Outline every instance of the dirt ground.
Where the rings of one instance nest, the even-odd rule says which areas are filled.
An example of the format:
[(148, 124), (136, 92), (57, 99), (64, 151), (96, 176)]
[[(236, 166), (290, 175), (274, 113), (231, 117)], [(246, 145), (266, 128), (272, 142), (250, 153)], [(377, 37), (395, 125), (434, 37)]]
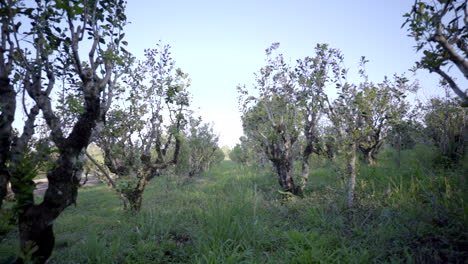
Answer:
[[(48, 187), (48, 182), (46, 178), (42, 179), (38, 179), (33, 181), (36, 183), (36, 188), (34, 192), (35, 195), (44, 195), (44, 194)], [(92, 175), (88, 175), (88, 177), (86, 180), (84, 176), (81, 183), (82, 185), (83, 186), (94, 186), (100, 184), (102, 184), (96, 176)]]

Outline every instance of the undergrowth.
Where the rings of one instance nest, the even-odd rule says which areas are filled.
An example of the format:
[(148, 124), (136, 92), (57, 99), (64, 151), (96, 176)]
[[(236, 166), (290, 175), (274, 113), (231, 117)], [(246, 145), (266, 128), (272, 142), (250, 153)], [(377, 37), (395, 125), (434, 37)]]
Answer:
[[(242, 167), (230, 161), (226, 161), (197, 178), (189, 180), (170, 176), (159, 177), (153, 181), (145, 193), (143, 207), (139, 214), (133, 215), (123, 211), (119, 198), (103, 185), (81, 188), (77, 206), (68, 208), (55, 224), (56, 246), (50, 263), (371, 263), (464, 263), (468, 258), (467, 249), (467, 236), (468, 216), (465, 202), (467, 197), (466, 172), (465, 168), (442, 169), (428, 165), (433, 157), (424, 149), (402, 152), (403, 161), (399, 169), (394, 161), (395, 153), (389, 150), (383, 152), (376, 167), (360, 166), (357, 189), (356, 208), (347, 210), (344, 205), (345, 184), (329, 161), (314, 161), (309, 184), (303, 198), (290, 197), (286, 198), (279, 192), (276, 178), (268, 171), (250, 167)], [(17, 231), (1, 232), (0, 263), (13, 259), (18, 250)]]

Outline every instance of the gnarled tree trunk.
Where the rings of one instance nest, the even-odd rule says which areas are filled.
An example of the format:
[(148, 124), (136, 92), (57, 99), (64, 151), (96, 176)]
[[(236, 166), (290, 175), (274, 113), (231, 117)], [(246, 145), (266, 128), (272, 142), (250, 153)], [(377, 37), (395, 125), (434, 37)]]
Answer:
[[(63, 133), (57, 118), (53, 112), (51, 106), (50, 98), (34, 85), (26, 84), (29, 95), (36, 101), (38, 106), (42, 111), (47, 123), (51, 130), (51, 136), (60, 153), (54, 168), (47, 172), (48, 186), (42, 203), (35, 206), (32, 199), (32, 203), (18, 201), (19, 205), (23, 208), (19, 215), (19, 226), (21, 250), (25, 253), (32, 250), (32, 261), (35, 263), (45, 263), (50, 256), (53, 249), (55, 240), (53, 230), (53, 223), (66, 207), (77, 202), (76, 201), (85, 151), (90, 141), (93, 130), (100, 115), (100, 86), (89, 78), (83, 78), (86, 104), (85, 112), (80, 115), (71, 132), (67, 138), (63, 137)], [(14, 188), (19, 195), (24, 194), (18, 188)], [(22, 263), (23, 259), (18, 259), (18, 263)]]
[[(62, 152), (57, 162), (57, 167), (48, 172), (47, 176), (49, 185), (44, 197), (44, 201), (38, 205), (27, 206), (24, 211), (20, 214), (19, 221), (19, 227), (21, 248), (24, 252), (30, 250), (31, 245), (37, 246), (37, 250), (32, 255), (35, 263), (44, 263), (50, 257), (54, 244), (53, 224), (55, 220), (65, 208), (72, 204), (76, 203), (77, 194), (80, 181), (80, 166), (83, 158), (82, 151), (73, 147), (69, 147)], [(87, 138), (84, 130), (81, 142), (76, 142), (77, 147), (84, 144), (83, 149), (87, 146), (89, 135)]]
[(277, 171), (278, 175), (278, 180), (280, 185), (283, 189), (284, 191), (293, 193), (297, 195), (298, 191), (295, 185), (293, 175), (293, 168), (291, 162), (291, 160), (275, 160), (277, 161), (273, 161), (273, 163)]
[(124, 193), (121, 193), (122, 199), (123, 199), (124, 209), (129, 211), (136, 212), (140, 211), (142, 204), (144, 191), (149, 181), (147, 175), (140, 175), (140, 177), (138, 183), (135, 187), (134, 189)]
[(275, 144), (270, 148), (269, 155), (271, 161), (277, 172), (278, 176), (278, 181), (280, 185), (285, 192), (290, 192), (294, 194), (300, 194), (300, 189), (296, 187), (294, 180), (294, 172), (292, 152), (290, 147), (287, 142), (285, 143), (279, 143)]

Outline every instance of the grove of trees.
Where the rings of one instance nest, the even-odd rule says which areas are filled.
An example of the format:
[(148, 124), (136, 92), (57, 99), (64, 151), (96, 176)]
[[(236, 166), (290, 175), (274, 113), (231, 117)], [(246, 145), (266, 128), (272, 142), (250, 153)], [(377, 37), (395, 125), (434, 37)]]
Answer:
[[(239, 85), (237, 89), (244, 134), (237, 145), (230, 150), (218, 147), (219, 137), (211, 124), (207, 123), (192, 110), (191, 80), (188, 73), (177, 67), (169, 46), (161, 42), (145, 50), (143, 60), (138, 60), (127, 50), (125, 0), (38, 0), (34, 1), (2, 0), (0, 6), (0, 209), (4, 209), (9, 183), (14, 194), (14, 221), (18, 228), (20, 251), (16, 263), (47, 263), (55, 246), (54, 223), (67, 207), (76, 204), (84, 170), (98, 175), (121, 200), (124, 209), (136, 214), (141, 210), (145, 191), (153, 178), (171, 175), (193, 179), (223, 161), (227, 152), (230, 159), (244, 167), (261, 168), (277, 178), (282, 197), (303, 197), (314, 190), (313, 177), (314, 158), (318, 157), (337, 167), (337, 177), (342, 177), (346, 184), (344, 208), (353, 210), (359, 207), (356, 188), (362, 167), (373, 168), (379, 166), (379, 155), (386, 149), (396, 149), (398, 169), (401, 164), (401, 151), (423, 144), (433, 146), (438, 155), (433, 165), (448, 169), (460, 166), (466, 159), (468, 144), (468, 98), (466, 89), (449, 69), (453, 64), (468, 80), (467, 41), (468, 10), (466, 1), (449, 0), (432, 2), (416, 0), (412, 10), (405, 15), (407, 29), (416, 42), (416, 49), (424, 54), (415, 68), (437, 73), (441, 77), (440, 88), (446, 90), (446, 97), (434, 97), (426, 102), (413, 102), (407, 98), (420, 87), (403, 74), (386, 75), (380, 82), (372, 82), (365, 69), (367, 61), (363, 56), (357, 69), (361, 81), (351, 81), (342, 51), (325, 44), (317, 44), (311, 55), (299, 59), (292, 65), (279, 51), (280, 43), (274, 43), (266, 49), (265, 65), (255, 73), (253, 86)], [(41, 171), (47, 175), (48, 186), (42, 200), (36, 201), (34, 180)], [(97, 149), (98, 154), (89, 152), (90, 143)], [(14, 120), (22, 114), (24, 119)], [(451, 97), (450, 90), (457, 96)]]
[[(191, 125), (188, 140), (182, 143), (191, 114), (189, 110), (190, 100), (188, 75), (175, 67), (168, 45), (159, 44), (157, 48), (146, 50), (146, 60), (138, 63), (125, 48), (126, 2), (122, 0), (76, 1), (40, 1), (30, 2), (7, 0), (0, 3), (2, 27), (1, 35), (0, 100), (1, 109), (0, 124), (0, 206), (7, 194), (7, 184), (11, 183), (15, 198), (21, 248), (21, 253), (17, 263), (45, 263), (51, 254), (55, 243), (53, 224), (55, 220), (68, 206), (75, 204), (85, 163), (93, 164), (122, 199), (125, 209), (138, 211), (141, 206), (143, 193), (147, 184), (153, 177), (161, 175), (162, 171), (176, 164), (183, 144), (192, 144), (197, 147), (185, 147), (185, 155), (192, 156), (189, 160), (190, 176), (196, 175), (224, 157), (216, 144), (217, 140), (213, 132), (205, 126)], [(45, 171), (48, 181), (48, 187), (42, 202), (35, 204), (34, 193), (35, 185), (33, 181), (39, 170)], [(93, 140), (103, 151), (103, 164), (85, 152)], [(21, 108), (26, 114), (22, 131), (15, 130), (12, 126), (16, 112)], [(44, 131), (36, 131), (38, 124), (43, 124)], [(203, 160), (194, 160), (203, 154)]]
[[(254, 159), (250, 153), (260, 151), (268, 158), (277, 175), (282, 191), (301, 196), (308, 182), (311, 153), (330, 159), (342, 158), (346, 161), (343, 170), (347, 176), (347, 206), (351, 208), (354, 204), (356, 180), (358, 173), (358, 160), (361, 156), (363, 161), (371, 166), (375, 166), (377, 157), (384, 144), (390, 144), (392, 135), (398, 134), (399, 141), (397, 145), (401, 149), (401, 130), (406, 126), (420, 126), (427, 128), (426, 139), (431, 140), (441, 151), (441, 155), (453, 163), (459, 161), (466, 151), (466, 109), (457, 107), (458, 99), (432, 99), (430, 104), (423, 106), (417, 104), (412, 112), (410, 103), (405, 98), (420, 87), (417, 82), (412, 83), (403, 75), (394, 74), (392, 78), (386, 77), (379, 83), (370, 82), (365, 70), (366, 59), (362, 57), (358, 71), (362, 80), (358, 85), (348, 81), (348, 69), (344, 64), (344, 55), (337, 49), (331, 48), (324, 44), (317, 44), (314, 56), (298, 60), (295, 67), (286, 64), (282, 54), (273, 55), (279, 47), (279, 43), (275, 43), (265, 51), (267, 55), (266, 64), (255, 76), (255, 84), (252, 90), (245, 86), (238, 86), (244, 131), (247, 138), (241, 138), (241, 144), (236, 146), (231, 153), (231, 159), (245, 164)], [(296, 183), (294, 170), (295, 161), (302, 163), (301, 186)], [(415, 111), (419, 113), (420, 119), (414, 120)], [(326, 133), (320, 132), (324, 126), (328, 128)], [(301, 155), (296, 154), (298, 150), (302, 150)]]

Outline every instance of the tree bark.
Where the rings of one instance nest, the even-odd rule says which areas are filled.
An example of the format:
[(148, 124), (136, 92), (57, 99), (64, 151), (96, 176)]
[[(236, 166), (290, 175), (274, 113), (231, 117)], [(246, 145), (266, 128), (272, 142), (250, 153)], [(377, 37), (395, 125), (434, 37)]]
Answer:
[(373, 166), (375, 164), (375, 160), (374, 162), (372, 151), (368, 151), (366, 157), (366, 162), (371, 166)]
[(276, 161), (278, 162), (274, 162), (278, 175), (278, 181), (280, 185), (285, 192), (289, 192), (293, 193), (295, 188), (294, 187), (294, 182), (290, 174), (289, 169), (285, 162), (281, 161)]
[(272, 160), (273, 163), (277, 171), (279, 184), (285, 192), (290, 192), (295, 195), (299, 193), (299, 191), (296, 187), (294, 180), (293, 173), (293, 167), (292, 158), (287, 156), (290, 156), (288, 155), (284, 155), (286, 156), (282, 159), (278, 159)]
[(401, 134), (400, 130), (398, 130), (398, 134), (397, 138), (398, 136), (397, 149), (397, 166), (399, 170), (401, 167), (401, 150), (402, 146), (401, 141)]
[(13, 67), (13, 58), (15, 50), (15, 45), (12, 40), (11, 35), (11, 27), (14, 21), (14, 12), (12, 11), (17, 4), (13, 1), (1, 1), (0, 7), (4, 11), (0, 18), (1, 19), (0, 38), (0, 210), (2, 207), (3, 201), (8, 193), (8, 183), (11, 175), (8, 170), (7, 163), (10, 153), (10, 147), (13, 135), (12, 124), (13, 123), (16, 109), (16, 93), (12, 84), (10, 77)]
[(0, 210), (2, 207), (3, 201), (6, 196), (8, 192), (7, 186), (10, 178), (10, 174), (7, 167), (7, 162), (9, 158), (10, 148), (12, 140), (12, 125), (14, 118), (16, 107), (16, 92), (14, 91), (14, 87), (10, 84), (10, 79), (2, 73), (2, 76), (0, 76), (0, 108), (1, 112), (0, 117)]
[(133, 195), (129, 201), (129, 208), (126, 208), (133, 212), (139, 212), (141, 208), (142, 204), (143, 196), (143, 192), (142, 192), (137, 191), (133, 193)]
[[(86, 111), (81, 115), (67, 138), (63, 138), (61, 129), (59, 123), (55, 122), (57, 118), (52, 111), (49, 98), (38, 90), (30, 89), (30, 95), (36, 102), (43, 112), (45, 118), (48, 125), (54, 133), (52, 133), (52, 138), (59, 150), (60, 154), (55, 166), (52, 170), (48, 171), (47, 176), (49, 185), (42, 203), (38, 205), (27, 206), (24, 211), (20, 214), (19, 219), (20, 243), (22, 252), (30, 250), (31, 245), (37, 247), (32, 256), (34, 263), (45, 263), (50, 256), (54, 245), (53, 223), (66, 207), (76, 202), (85, 150), (90, 142), (91, 136), (100, 112), (100, 103), (99, 92), (97, 84), (88, 79), (84, 86), (86, 105)], [(17, 261), (21, 263), (21, 258)]]
[(1, 166), (0, 171), (0, 209), (2, 209), (3, 203), (3, 202), (6, 198), (8, 193), (8, 184), (10, 177), (10, 176), (6, 167), (7, 166)]
[(25, 209), (20, 215), (19, 222), (20, 241), (22, 251), (26, 251), (30, 250), (31, 245), (36, 246), (37, 250), (32, 254), (34, 263), (45, 263), (50, 256), (54, 245), (53, 223), (63, 210), (70, 205), (76, 203), (77, 193), (80, 180), (77, 165), (80, 154), (72, 151), (61, 154), (57, 163), (57, 167), (51, 171), (47, 175), (49, 186), (44, 196), (44, 200), (41, 204), (28, 206)]
[(449, 85), (455, 93), (462, 101), (461, 103), (463, 107), (468, 107), (468, 96), (457, 84), (448, 74), (439, 67), (436, 67), (432, 68), (432, 70), (439, 74)]
[(141, 176), (141, 177), (135, 189), (130, 192), (126, 194), (126, 202), (124, 202), (124, 208), (125, 210), (129, 210), (133, 212), (137, 212), (140, 211), (142, 204), (143, 198), (143, 194), (147, 184), (149, 182), (145, 176)]
[[(436, 34), (434, 35), (433, 40), (439, 43), (449, 55), (449, 58), (459, 69), (462, 72), (466, 79), (468, 79), (468, 62), (464, 56), (459, 54), (458, 53), (454, 47), (450, 44), (443, 32), (443, 26), (441, 20), (438, 25), (436, 30)], [(439, 19), (442, 20), (442, 18)]]
[(364, 159), (367, 164), (371, 166), (375, 166), (376, 162), (375, 151), (375, 149), (365, 149), (361, 148), (361, 151), (364, 155)]
[(309, 167), (310, 156), (312, 152), (312, 147), (309, 145), (307, 145), (303, 152), (302, 159), (302, 173), (301, 180), (302, 178), (301, 187), (302, 192), (304, 190), (306, 186), (308, 181), (309, 171), (310, 165)]
[(357, 144), (354, 142), (349, 145), (348, 153), (346, 153), (347, 157), (347, 164), (348, 178), (349, 176), (348, 183), (347, 207), (350, 208), (354, 207), (354, 197), (356, 181), (356, 158)]

